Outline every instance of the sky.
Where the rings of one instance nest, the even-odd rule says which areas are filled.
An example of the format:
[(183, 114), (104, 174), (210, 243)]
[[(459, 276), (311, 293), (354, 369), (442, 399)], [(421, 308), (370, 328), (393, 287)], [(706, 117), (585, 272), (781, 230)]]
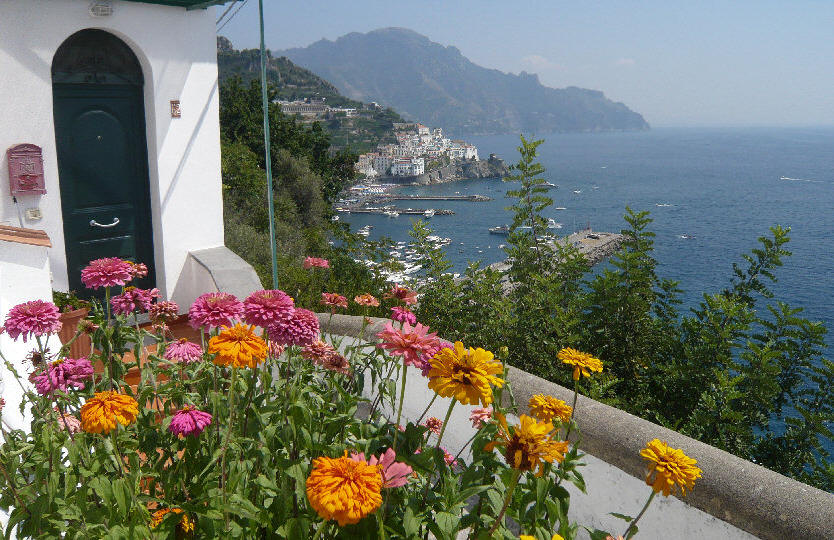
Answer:
[[(554, 87), (576, 86), (599, 90), (643, 115), (652, 126), (795, 126), (834, 125), (834, 0), (700, 0), (567, 1), (557, 0), (427, 0), (406, 2), (401, 0), (304, 1), (264, 0), (266, 46), (272, 50), (306, 46), (322, 38), (332, 40), (350, 32), (363, 32), (390, 26), (410, 28), (441, 44), (455, 46), (475, 64), (514, 73), (537, 73), (543, 85)], [(237, 48), (258, 47), (258, 0), (235, 4), (230, 14), (243, 6), (218, 33), (229, 37)], [(218, 17), (225, 8), (216, 8)]]

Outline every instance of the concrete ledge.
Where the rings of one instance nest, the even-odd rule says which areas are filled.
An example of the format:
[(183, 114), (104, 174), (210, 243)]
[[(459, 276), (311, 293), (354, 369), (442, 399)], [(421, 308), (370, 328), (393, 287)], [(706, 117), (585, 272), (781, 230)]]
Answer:
[[(625, 412), (580, 395), (577, 404), (577, 420), (581, 433), (580, 449), (641, 480), (645, 473), (645, 463), (639, 454), (647, 442), (656, 437), (684, 450), (703, 470), (703, 477), (697, 482), (694, 490), (680, 500), (762, 539), (828, 539), (834, 537), (834, 495), (791, 479), (748, 461)], [(521, 412), (527, 412), (527, 402), (534, 393), (546, 393), (571, 402), (574, 391), (510, 366), (508, 381), (512, 387)], [(318, 314), (325, 333), (347, 336), (358, 336), (362, 327), (362, 316)], [(386, 323), (388, 319), (370, 318), (363, 335), (370, 341), (376, 341), (375, 335)]]
[(173, 292), (169, 295), (171, 299), (187, 309), (196, 298), (203, 293), (219, 291), (231, 293), (240, 299), (244, 299), (252, 293), (263, 288), (258, 276), (253, 267), (236, 254), (224, 246), (190, 251), (186, 260), (178, 282)]

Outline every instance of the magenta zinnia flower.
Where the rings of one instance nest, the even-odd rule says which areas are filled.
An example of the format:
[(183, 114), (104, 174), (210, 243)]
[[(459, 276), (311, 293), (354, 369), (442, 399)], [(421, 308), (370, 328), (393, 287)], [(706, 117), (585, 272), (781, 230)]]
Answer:
[(207, 426), (211, 424), (212, 418), (211, 414), (195, 409), (191, 406), (187, 406), (182, 409), (174, 413), (168, 429), (172, 434), (185, 436), (189, 435), (198, 436)]
[(133, 263), (114, 257), (93, 260), (82, 270), (81, 275), (82, 281), (87, 288), (93, 289), (97, 289), (101, 287), (123, 286), (133, 278)]
[(234, 295), (223, 292), (212, 292), (203, 294), (196, 299), (189, 310), (190, 325), (195, 329), (203, 327), (208, 330), (223, 326), (234, 327), (233, 322), (241, 317), (244, 311), (244, 306)]
[(329, 268), (329, 262), (327, 259), (312, 257), (306, 257), (303, 264), (304, 269), (319, 268)]
[[(378, 457), (373, 456), (366, 462), (370, 465), (380, 465), (384, 488), (389, 488), (400, 487), (406, 485), (410, 476), (413, 474), (413, 469), (409, 466), (403, 463), (395, 461), (396, 457), (395, 451), (390, 447)], [(350, 457), (354, 461), (366, 461), (364, 453), (352, 453)]]
[(111, 303), (114, 313), (118, 315), (127, 315), (131, 314), (138, 309), (146, 313), (151, 308), (154, 300), (161, 297), (159, 290), (157, 288), (149, 289), (141, 289), (133, 287), (127, 287), (122, 294), (117, 295), (111, 298)]
[(384, 296), (387, 298), (402, 301), (406, 305), (411, 305), (416, 303), (417, 301), (416, 297), (417, 295), (416, 291), (411, 290), (405, 287), (398, 285), (394, 285)]
[(93, 376), (94, 372), (93, 366), (87, 358), (74, 359), (70, 358), (63, 358), (46, 365), (45, 370), (32, 376), (31, 380), (35, 385), (37, 391), (42, 395), (48, 395), (57, 390), (66, 391), (71, 387), (82, 391), (85, 387), (85, 381)]
[(492, 407), (486, 407), (484, 408), (477, 408), (473, 409), (471, 413), (469, 418), (472, 423), (474, 429), (479, 429), (492, 418), (493, 411)]
[(293, 317), (289, 321), (270, 326), (268, 330), (270, 338), (279, 344), (288, 345), (298, 345), (303, 346), (311, 343), (318, 339), (320, 332), (320, 328), (318, 319), (314, 313), (306, 309), (298, 308), (294, 312)]
[(246, 323), (266, 328), (272, 325), (288, 321), (292, 318), (295, 308), (293, 299), (283, 291), (279, 290), (260, 290), (250, 295), (244, 302), (244, 319)]
[(189, 364), (198, 361), (202, 359), (203, 352), (200, 346), (195, 343), (191, 342), (184, 338), (171, 342), (167, 347), (163, 356), (167, 360), (178, 362), (182, 364)]
[(58, 332), (63, 324), (59, 321), (60, 313), (57, 307), (53, 303), (40, 300), (34, 300), (13, 306), (7, 315), (4, 327), (6, 332), (14, 341), (21, 335), (24, 343), (29, 337), (46, 335)]
[(415, 314), (408, 309), (400, 306), (395, 306), (391, 308), (392, 315), (391, 316), (392, 320), (402, 323), (407, 323), (411, 325), (416, 324), (417, 319)]
[(418, 367), (420, 367), (421, 373), (424, 377), (427, 377), (432, 367), (429, 361), (441, 350), (445, 348), (454, 349), (454, 344), (445, 340), (440, 339), (435, 345), (427, 350), (421, 355)]
[(439, 341), (435, 333), (428, 333), (429, 327), (418, 323), (413, 327), (405, 322), (401, 330), (395, 329), (390, 320), (383, 331), (379, 332), (377, 336), (381, 341), (378, 347), (388, 350), (391, 355), (398, 356), (403, 356), (405, 366), (411, 365), (417, 367), (422, 367), (421, 356), (436, 346)]

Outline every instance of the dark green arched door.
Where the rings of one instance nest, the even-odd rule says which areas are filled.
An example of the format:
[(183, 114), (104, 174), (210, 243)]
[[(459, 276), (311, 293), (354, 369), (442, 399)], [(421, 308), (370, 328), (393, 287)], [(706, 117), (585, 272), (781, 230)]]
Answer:
[(147, 264), (149, 276), (133, 285), (143, 287), (154, 286), (155, 282), (142, 72), (138, 60), (126, 44), (111, 34), (98, 30), (84, 30), (68, 38), (58, 50), (52, 63), (53, 107), (69, 287), (82, 295), (91, 295), (80, 282), (80, 271), (91, 260), (104, 257), (118, 257)]

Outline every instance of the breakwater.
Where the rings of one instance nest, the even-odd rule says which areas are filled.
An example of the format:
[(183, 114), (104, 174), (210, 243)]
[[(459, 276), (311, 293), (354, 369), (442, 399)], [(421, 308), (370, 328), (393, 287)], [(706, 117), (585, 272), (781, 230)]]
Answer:
[(436, 201), (459, 201), (480, 202), (484, 202), (492, 200), (490, 197), (476, 194), (474, 195), (447, 195), (437, 196), (415, 195), (394, 195), (383, 197), (387, 200), (413, 200)]

